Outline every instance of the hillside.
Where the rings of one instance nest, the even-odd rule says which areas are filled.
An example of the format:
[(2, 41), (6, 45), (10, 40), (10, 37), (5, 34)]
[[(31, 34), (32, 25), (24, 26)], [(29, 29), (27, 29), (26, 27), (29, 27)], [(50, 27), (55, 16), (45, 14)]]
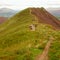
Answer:
[[(43, 23), (40, 23), (40, 20), (42, 21), (43, 20), (44, 21), (43, 17), (42, 20), (41, 19), (38, 19), (38, 16), (39, 16), (39, 18), (41, 17), (41, 15), (39, 15), (41, 11), (40, 11), (41, 8), (40, 9), (38, 9), (37, 8), (35, 9), (33, 8), (31, 9), (31, 8), (28, 8), (16, 14), (15, 16), (12, 17), (9, 19), (6, 22), (0, 25), (0, 60), (35, 60), (35, 58), (37, 55), (42, 54), (43, 51), (43, 52), (46, 45), (52, 36), (54, 38), (54, 40), (56, 40), (59, 41), (59, 37), (60, 37), (59, 31), (56, 31), (52, 29), (52, 26), (45, 23), (44, 25)], [(34, 15), (31, 13), (31, 11), (35, 13), (36, 12), (38, 15), (36, 16), (36, 14)], [(31, 30), (31, 25), (33, 25), (33, 27), (35, 27), (35, 29), (32, 28)], [(51, 60), (53, 60), (54, 57), (53, 58), (51, 58), (51, 54), (49, 58), (51, 58)], [(38, 14), (38, 11), (37, 10), (39, 10), (39, 14)], [(54, 53), (58, 53), (58, 51)], [(59, 57), (60, 60), (60, 57)], [(46, 17), (45, 15), (44, 15)], [(59, 26), (57, 25), (59, 27)], [(32, 29), (34, 29), (32, 30)], [(34, 11), (33, 10), (34, 10)], [(50, 15), (49, 15), (50, 16)], [(58, 24), (59, 24), (59, 23)]]
[(43, 8), (39, 9), (38, 7), (37, 9), (35, 8), (30, 9), (33, 11), (31, 13), (38, 17), (39, 22), (41, 23), (48, 24), (52, 25), (55, 29), (59, 29), (60, 31), (60, 21), (55, 17), (48, 12)]

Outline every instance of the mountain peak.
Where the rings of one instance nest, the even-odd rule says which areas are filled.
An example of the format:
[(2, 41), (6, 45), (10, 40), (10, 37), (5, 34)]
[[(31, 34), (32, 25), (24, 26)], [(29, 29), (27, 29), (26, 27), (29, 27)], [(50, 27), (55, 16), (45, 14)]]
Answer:
[(35, 15), (38, 19), (40, 23), (48, 24), (52, 26), (56, 29), (60, 29), (60, 22), (56, 17), (49, 13), (46, 9), (42, 8), (32, 8), (31, 10), (31, 14)]

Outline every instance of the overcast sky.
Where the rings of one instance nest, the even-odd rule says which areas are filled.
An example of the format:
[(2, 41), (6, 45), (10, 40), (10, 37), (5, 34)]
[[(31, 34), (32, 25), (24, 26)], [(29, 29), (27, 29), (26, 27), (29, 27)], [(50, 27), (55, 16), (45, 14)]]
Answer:
[(19, 10), (24, 9), (28, 7), (46, 7), (44, 8), (49, 7), (60, 7), (60, 0), (0, 0), (0, 8), (7, 8), (5, 7), (18, 10), (19, 8)]

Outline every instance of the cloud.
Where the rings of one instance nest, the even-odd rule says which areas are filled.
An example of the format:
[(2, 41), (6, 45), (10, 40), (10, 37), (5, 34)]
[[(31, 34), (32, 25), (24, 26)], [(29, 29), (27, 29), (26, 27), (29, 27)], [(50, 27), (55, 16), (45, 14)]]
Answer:
[(0, 4), (0, 6), (12, 6), (14, 5), (8, 4)]
[(60, 7), (60, 0), (45, 0), (47, 1), (43, 0), (1, 0), (0, 3), (0, 9), (2, 7), (6, 7), (14, 9), (23, 9), (29, 7)]

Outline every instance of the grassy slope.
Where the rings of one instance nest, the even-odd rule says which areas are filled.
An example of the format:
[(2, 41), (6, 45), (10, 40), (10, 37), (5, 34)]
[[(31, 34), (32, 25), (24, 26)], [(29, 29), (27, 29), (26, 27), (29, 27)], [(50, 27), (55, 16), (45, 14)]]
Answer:
[(49, 58), (50, 56), (49, 60), (60, 60), (60, 32), (55, 32), (54, 37), (55, 35), (55, 39), (51, 45), (51, 47), (49, 51)]
[[(8, 58), (12, 59), (11, 58), (14, 60), (33, 60), (35, 56), (41, 53), (43, 52), (41, 51), (43, 51), (46, 44), (50, 37), (51, 36), (53, 36), (55, 39), (56, 35), (55, 37), (55, 31), (52, 30), (50, 26), (41, 24), (38, 23), (36, 19), (35, 21), (35, 16), (31, 15), (29, 9), (26, 9), (22, 11), (17, 14), (11, 18), (6, 22), (4, 24), (0, 25), (0, 55), (1, 59), (9, 60), (8, 59)], [(39, 26), (36, 27), (36, 31), (31, 31), (29, 28), (29, 26), (32, 24), (36, 24)]]

